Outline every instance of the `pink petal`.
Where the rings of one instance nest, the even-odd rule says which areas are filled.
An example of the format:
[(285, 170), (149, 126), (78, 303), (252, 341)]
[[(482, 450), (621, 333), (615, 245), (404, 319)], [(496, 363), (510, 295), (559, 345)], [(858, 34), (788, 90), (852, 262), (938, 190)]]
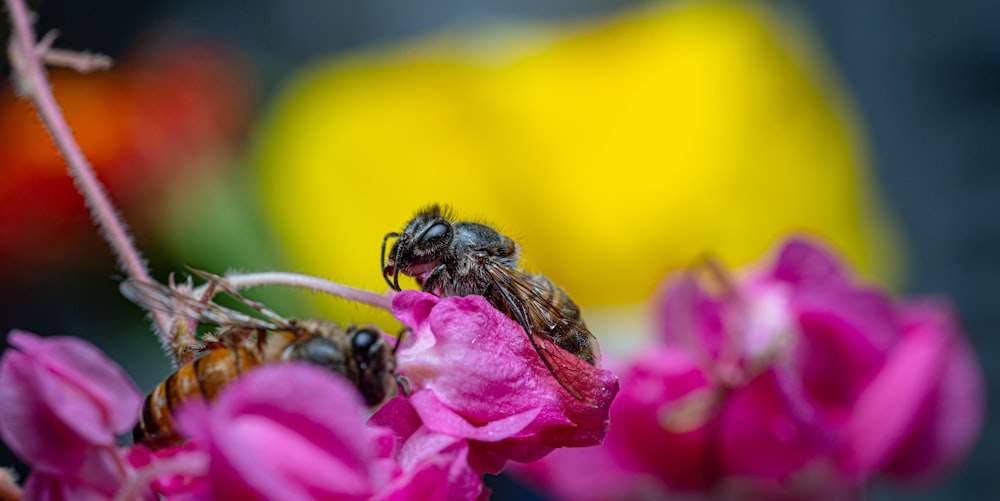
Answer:
[[(85, 460), (88, 448), (92, 447), (91, 443), (81, 437), (52, 411), (45, 401), (39, 398), (38, 379), (48, 377), (44, 371), (39, 376), (39, 371), (30, 358), (15, 350), (7, 350), (0, 360), (0, 399), (4, 404), (0, 409), (0, 435), (11, 450), (26, 462), (42, 470), (55, 474), (76, 472)], [(110, 444), (111, 436), (104, 440)]]
[(870, 290), (844, 288), (801, 294), (792, 299), (793, 307), (798, 313), (799, 339), (793, 358), (800, 369), (804, 384), (817, 403), (824, 407), (826, 412), (845, 413), (885, 361), (887, 355), (899, 336), (899, 320), (893, 304), (882, 294)]
[(108, 501), (113, 495), (93, 489), (87, 483), (62, 477), (48, 475), (41, 473), (33, 473), (27, 479), (23, 493), (23, 499), (37, 501), (62, 501), (66, 500), (93, 501)]
[(971, 345), (960, 334), (949, 306), (938, 302), (925, 301), (908, 306), (906, 311), (908, 336), (930, 331), (948, 339), (943, 366), (936, 375), (936, 383), (929, 398), (925, 399), (909, 434), (884, 469), (892, 476), (902, 480), (926, 479), (940, 476), (943, 472), (956, 464), (970, 449), (981, 432), (985, 413), (985, 387), (982, 372)]
[(793, 374), (784, 373), (785, 369), (773, 369), (759, 375), (745, 386), (731, 391), (722, 411), (719, 442), (722, 470), (726, 476), (753, 476), (777, 482), (787, 479), (813, 460), (829, 454), (838, 445), (839, 429), (825, 427), (822, 418), (796, 385)]
[(527, 463), (511, 463), (504, 471), (545, 493), (547, 498), (570, 501), (612, 501), (669, 499), (669, 491), (652, 475), (629, 468), (613, 454), (608, 445), (579, 448), (560, 448), (538, 461)]
[(950, 340), (943, 332), (931, 329), (919, 329), (903, 337), (891, 353), (885, 365), (858, 400), (847, 427), (851, 442), (848, 456), (844, 462), (849, 471), (861, 478), (870, 476), (880, 469), (911, 431), (917, 418), (917, 414), (934, 392), (947, 359)]
[[(4, 404), (0, 409), (0, 435), (12, 450), (37, 470), (54, 475), (72, 475), (86, 468), (102, 471), (93, 458), (115, 444), (115, 433), (131, 427), (138, 415), (139, 394), (121, 369), (90, 344), (76, 338), (64, 337), (40, 338), (28, 333), (14, 331), (9, 338), (13, 348), (6, 351), (0, 359), (0, 399)], [(113, 470), (97, 476), (118, 479), (117, 469), (109, 466)], [(122, 401), (116, 401), (110, 396), (114, 392), (120, 392)], [(127, 411), (132, 413), (127, 421), (121, 416)], [(90, 380), (87, 371), (94, 371)]]
[(407, 472), (396, 480), (384, 491), (377, 494), (372, 500), (376, 501), (449, 500), (449, 490), (448, 477), (450, 465), (444, 461), (436, 461), (429, 463), (414, 471)]
[[(54, 500), (73, 499), (84, 499), (105, 500), (112, 499), (127, 483), (132, 474), (123, 454), (115, 448), (98, 448), (92, 447), (86, 450), (85, 459), (77, 470), (70, 472), (61, 472), (54, 474), (35, 468), (27, 480), (23, 499), (50, 499)], [(153, 499), (152, 490), (140, 487), (136, 492), (138, 499)]]
[(710, 295), (690, 273), (679, 273), (672, 277), (662, 295), (658, 308), (659, 335), (667, 345), (676, 346), (687, 350), (707, 363), (720, 355), (732, 340), (723, 319), (725, 312), (734, 307)]
[(651, 473), (673, 488), (683, 490), (705, 489), (715, 481), (718, 473), (712, 465), (715, 460), (711, 444), (708, 426), (716, 411), (712, 403), (713, 387), (708, 376), (690, 354), (670, 347), (654, 347), (640, 357), (623, 376), (623, 389), (612, 408), (612, 425), (607, 438), (607, 446), (613, 455), (621, 459), (625, 467)]
[(467, 444), (463, 441), (430, 433), (423, 430), (419, 434), (427, 434), (426, 438), (416, 437), (415, 442), (423, 444), (424, 450), (417, 454), (405, 452), (402, 454), (412, 459), (420, 457), (420, 461), (404, 466), (404, 474), (397, 478), (384, 490), (373, 498), (379, 501), (432, 500), (470, 501), (480, 498), (484, 490), (479, 474), (470, 467), (467, 458), (469, 450)]
[(815, 287), (836, 287), (842, 285), (847, 278), (847, 272), (838, 261), (831, 251), (812, 240), (799, 237), (794, 237), (787, 240), (780, 249), (774, 264), (770, 271), (770, 279), (785, 282), (798, 286)]
[(207, 452), (201, 449), (200, 444), (194, 441), (189, 441), (183, 445), (152, 451), (141, 445), (134, 445), (125, 451), (125, 455), (130, 465), (137, 471), (137, 475), (148, 477), (150, 470), (157, 472), (151, 486), (155, 493), (169, 499), (197, 498), (207, 496), (206, 478), (209, 460)]
[[(492, 421), (480, 426), (474, 425), (441, 402), (433, 391), (423, 390), (411, 396), (410, 401), (424, 425), (435, 432), (457, 437), (486, 442), (495, 442), (519, 435), (537, 419), (540, 409), (536, 407), (527, 411)], [(573, 425), (565, 417), (563, 423)]]
[[(41, 338), (23, 331), (13, 331), (9, 334), (8, 342), (83, 394), (101, 411), (105, 426), (114, 432), (119, 433), (129, 432), (135, 423), (143, 401), (143, 396), (124, 370), (95, 346), (76, 337), (60, 336)], [(55, 411), (69, 422), (76, 422), (82, 427), (88, 426), (90, 422), (81, 423), (76, 412), (81, 409), (72, 403), (51, 402)]]
[(408, 398), (397, 396), (388, 401), (375, 411), (369, 420), (369, 425), (388, 428), (394, 432), (398, 443), (404, 442), (424, 424)]
[[(483, 487), (480, 478), (481, 471), (471, 464), (469, 443), (463, 438), (436, 432), (425, 426), (412, 403), (412, 399), (398, 397), (389, 401), (372, 416), (370, 423), (391, 428), (395, 431), (400, 442), (397, 458), (404, 473), (377, 495), (375, 499), (476, 499), (483, 493)], [(423, 394), (431, 394), (425, 390)]]

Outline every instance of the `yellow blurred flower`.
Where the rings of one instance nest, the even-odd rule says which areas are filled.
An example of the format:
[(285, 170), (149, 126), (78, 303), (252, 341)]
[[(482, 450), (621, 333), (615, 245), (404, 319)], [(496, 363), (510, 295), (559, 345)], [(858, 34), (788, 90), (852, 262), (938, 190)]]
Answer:
[[(292, 80), (261, 131), (257, 174), (266, 209), (293, 268), (371, 290), (386, 290), (378, 265), (383, 234), (400, 230), (416, 209), (436, 201), (453, 205), (459, 216), (491, 222), (521, 242), (528, 268), (547, 274), (583, 306), (631, 304), (645, 299), (669, 270), (690, 265), (708, 251), (734, 266), (758, 257), (782, 234), (795, 229), (828, 237), (862, 270), (884, 275), (894, 253), (883, 216), (874, 207), (855, 126), (832, 85), (797, 39), (759, 7), (727, 2), (697, 2), (544, 29), (494, 29), (484, 33), (436, 37), (402, 46), (353, 54), (311, 67)], [(337, 306), (335, 319), (359, 318), (356, 306)]]

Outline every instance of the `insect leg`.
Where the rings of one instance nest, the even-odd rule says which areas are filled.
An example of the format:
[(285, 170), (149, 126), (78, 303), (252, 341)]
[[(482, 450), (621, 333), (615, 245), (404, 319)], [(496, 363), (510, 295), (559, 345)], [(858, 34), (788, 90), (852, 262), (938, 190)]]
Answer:
[(421, 283), (421, 289), (426, 292), (435, 291), (439, 282), (444, 282), (445, 279), (444, 275), (447, 269), (447, 267), (443, 262), (433, 269)]
[(398, 238), (400, 233), (394, 232), (390, 232), (385, 235), (383, 239), (381, 251), (381, 269), (383, 277), (389, 286), (398, 291), (399, 290), (398, 283), (398, 278), (395, 285), (389, 278), (386, 269), (386, 245), (389, 238)]
[(396, 337), (396, 341), (391, 354), (395, 355), (405, 335), (411, 332), (412, 328), (408, 326), (404, 326), (398, 333)]

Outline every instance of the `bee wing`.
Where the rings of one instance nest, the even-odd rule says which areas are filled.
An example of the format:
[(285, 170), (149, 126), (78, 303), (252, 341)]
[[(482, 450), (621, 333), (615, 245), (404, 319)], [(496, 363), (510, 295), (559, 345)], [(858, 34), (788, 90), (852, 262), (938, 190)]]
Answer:
[(146, 282), (133, 279), (127, 279), (120, 284), (120, 291), (126, 298), (147, 310), (163, 311), (171, 315), (193, 320), (203, 324), (238, 327), (253, 329), (273, 330), (287, 327), (278, 325), (219, 305), (211, 302), (203, 302), (192, 296), (158, 283)]
[(550, 339), (546, 339), (541, 333), (553, 331), (559, 324), (568, 324), (573, 333), (585, 337), (596, 352), (597, 340), (580, 319), (568, 317), (533, 285), (506, 266), (494, 262), (485, 267), (493, 280), (495, 296), (502, 304), (493, 303), (523, 327), (532, 345), (552, 375), (569, 394), (586, 405), (596, 407), (603, 388), (597, 376), (598, 369), (576, 355), (558, 346)]

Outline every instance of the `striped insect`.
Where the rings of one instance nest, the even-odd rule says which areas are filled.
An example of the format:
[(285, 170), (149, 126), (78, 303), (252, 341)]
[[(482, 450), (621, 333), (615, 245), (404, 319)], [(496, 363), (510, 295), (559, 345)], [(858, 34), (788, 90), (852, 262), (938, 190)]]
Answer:
[(127, 298), (146, 309), (164, 311), (176, 317), (218, 327), (199, 347), (188, 347), (199, 352), (199, 357), (181, 367), (154, 388), (145, 400), (139, 422), (133, 430), (134, 441), (155, 449), (178, 444), (183, 441), (174, 428), (173, 411), (182, 403), (193, 398), (213, 399), (224, 386), (255, 367), (281, 361), (303, 361), (328, 369), (345, 377), (356, 387), (369, 406), (380, 404), (391, 392), (394, 382), (402, 382), (396, 372), (395, 347), (385, 339), (380, 330), (371, 326), (342, 326), (329, 321), (317, 319), (284, 319), (261, 304), (244, 297), (227, 285), (223, 278), (203, 272), (194, 272), (209, 280), (210, 285), (222, 289), (268, 319), (262, 319), (239, 312), (160, 284), (128, 279), (119, 288)]

